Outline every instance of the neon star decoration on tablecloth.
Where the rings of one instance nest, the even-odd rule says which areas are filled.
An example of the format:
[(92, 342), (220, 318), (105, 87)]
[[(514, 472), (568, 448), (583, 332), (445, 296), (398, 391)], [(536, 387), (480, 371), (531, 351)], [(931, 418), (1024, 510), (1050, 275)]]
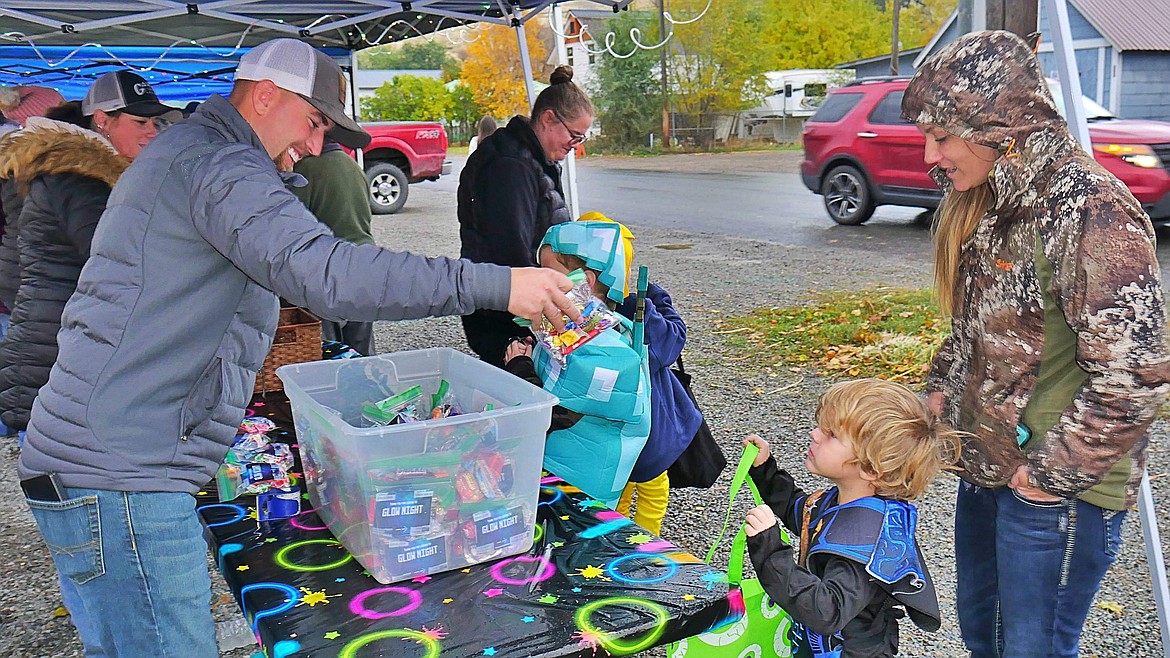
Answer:
[(491, 588), (482, 592), (487, 598), (493, 598), (500, 595), (504, 593), (504, 590), (500, 588)]
[(525, 623), (531, 623), (535, 621), (535, 617), (531, 616), (532, 615), (528, 615), (521, 618), (521, 621)]
[(653, 537), (644, 533), (640, 533), (631, 536), (626, 539), (627, 543), (634, 545), (640, 545), (652, 541)]
[(483, 655), (490, 656), (494, 656), (497, 652), (496, 647), (488, 647), (483, 650)]
[(423, 584), (432, 579), (432, 577), (428, 575), (420, 575), (412, 579), (412, 582)]
[(330, 631), (323, 634), (324, 639), (332, 640), (336, 639), (340, 637), (340, 633), (336, 631)]
[(556, 595), (547, 594), (538, 599), (538, 602), (551, 605), (556, 603), (559, 599)]

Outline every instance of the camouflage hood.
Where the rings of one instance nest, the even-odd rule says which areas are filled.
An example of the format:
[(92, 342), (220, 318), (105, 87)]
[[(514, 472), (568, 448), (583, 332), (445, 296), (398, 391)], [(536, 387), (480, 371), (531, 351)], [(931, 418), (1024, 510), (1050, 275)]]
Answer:
[[(1078, 147), (1057, 109), (1036, 58), (1023, 40), (1011, 32), (990, 31), (969, 34), (949, 44), (925, 62), (910, 81), (904, 94), (902, 108), (903, 117), (915, 123), (937, 126), (965, 140), (996, 149), (1004, 156), (998, 159), (989, 177), (997, 210), (1028, 203), (1029, 191), (1036, 187), (1035, 176), (1050, 164)], [(934, 167), (930, 173), (944, 193), (950, 190), (950, 181), (939, 167)]]
[(968, 34), (946, 46), (924, 63), (907, 86), (902, 103), (903, 117), (914, 123), (936, 125), (961, 138), (1008, 153), (1013, 140), (1022, 146), (1032, 134), (1043, 131), (1067, 133), (1065, 121), (1058, 112), (1037, 61), (1025, 43), (1011, 32), (994, 31)]

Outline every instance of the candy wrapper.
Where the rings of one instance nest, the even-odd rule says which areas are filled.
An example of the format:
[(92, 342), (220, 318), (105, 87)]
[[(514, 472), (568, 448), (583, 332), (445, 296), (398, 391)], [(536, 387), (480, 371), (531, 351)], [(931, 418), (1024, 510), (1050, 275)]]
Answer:
[(566, 356), (603, 331), (620, 323), (620, 316), (608, 308), (605, 302), (594, 295), (582, 270), (577, 269), (567, 275), (575, 285), (566, 295), (579, 309), (583, 320), (578, 324), (566, 318), (565, 331), (557, 332), (547, 318), (543, 319), (539, 328), (532, 327), (528, 321), (523, 319), (516, 319), (517, 324), (530, 327), (540, 344), (544, 346), (555, 359), (563, 363)]
[(459, 415), (463, 413), (450, 389), (449, 383), (445, 379), (440, 381), (439, 389), (436, 393), (432, 395), (432, 410), (430, 416), (431, 419), (439, 419)]
[(263, 493), (273, 488), (280, 489), (287, 489), (293, 484), (286, 470), (278, 464), (233, 464), (225, 463), (220, 465), (216, 475), (217, 490), (220, 500), (225, 502), (242, 495)]
[(294, 466), (295, 461), (291, 449), (287, 444), (270, 441), (265, 432), (275, 430), (275, 425), (270, 419), (253, 417), (245, 419), (239, 428), (243, 434), (239, 436), (225, 457), (216, 474), (216, 486), (221, 501), (231, 500), (241, 495), (266, 493), (269, 489), (288, 489), (292, 483), (288, 473)]
[[(268, 442), (265, 436), (265, 443), (258, 447), (253, 447), (252, 440), (243, 445), (239, 442), (231, 448), (225, 459), (225, 463), (246, 464), (260, 463), (273, 465), (277, 465), (287, 472), (294, 467), (294, 457), (289, 446), (283, 443), (273, 442)], [(244, 439), (251, 439), (255, 437), (261, 437), (265, 435), (247, 435)]]
[(275, 422), (268, 418), (256, 416), (252, 416), (244, 419), (241, 423), (239, 429), (241, 435), (265, 434), (276, 429)]
[(362, 418), (374, 427), (414, 422), (428, 418), (428, 411), (424, 409), (424, 398), (421, 386), (416, 385), (398, 394), (374, 403), (366, 403), (362, 405)]

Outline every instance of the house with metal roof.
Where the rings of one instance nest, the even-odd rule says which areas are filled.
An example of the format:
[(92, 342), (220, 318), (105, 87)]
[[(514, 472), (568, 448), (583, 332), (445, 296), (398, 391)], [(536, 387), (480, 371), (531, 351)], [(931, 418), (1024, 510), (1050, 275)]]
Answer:
[[(1070, 28), (1082, 92), (1121, 118), (1170, 121), (1170, 0), (1067, 0)], [(1050, 26), (1045, 3), (1041, 3), (1039, 15), (1041, 38), (1038, 55), (1046, 75), (1054, 79), (1058, 78)], [(952, 14), (913, 62), (915, 69), (942, 45), (959, 37), (957, 14)]]

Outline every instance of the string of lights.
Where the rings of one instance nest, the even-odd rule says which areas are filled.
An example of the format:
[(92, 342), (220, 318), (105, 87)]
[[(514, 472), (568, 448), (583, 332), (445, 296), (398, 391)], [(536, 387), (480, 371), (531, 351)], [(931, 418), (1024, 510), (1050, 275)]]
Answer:
[[(710, 9), (713, 0), (707, 0), (706, 5), (702, 11), (692, 18), (685, 20), (676, 19), (671, 13), (667, 12), (663, 14), (668, 27), (666, 35), (654, 44), (642, 44), (642, 32), (639, 27), (630, 28), (629, 35), (634, 47), (627, 53), (620, 53), (613, 49), (617, 38), (616, 33), (611, 30), (606, 33), (603, 38), (603, 47), (595, 50), (590, 48), (582, 38), (580, 42), (583, 50), (590, 55), (606, 53), (618, 59), (625, 59), (631, 57), (640, 50), (654, 50), (664, 46), (673, 38), (675, 26), (691, 24), (701, 19)], [(560, 26), (550, 26), (554, 33), (563, 38), (577, 38), (579, 34), (565, 34)], [(581, 32), (592, 34), (587, 23), (582, 23)], [(595, 37), (592, 42), (598, 43)]]

